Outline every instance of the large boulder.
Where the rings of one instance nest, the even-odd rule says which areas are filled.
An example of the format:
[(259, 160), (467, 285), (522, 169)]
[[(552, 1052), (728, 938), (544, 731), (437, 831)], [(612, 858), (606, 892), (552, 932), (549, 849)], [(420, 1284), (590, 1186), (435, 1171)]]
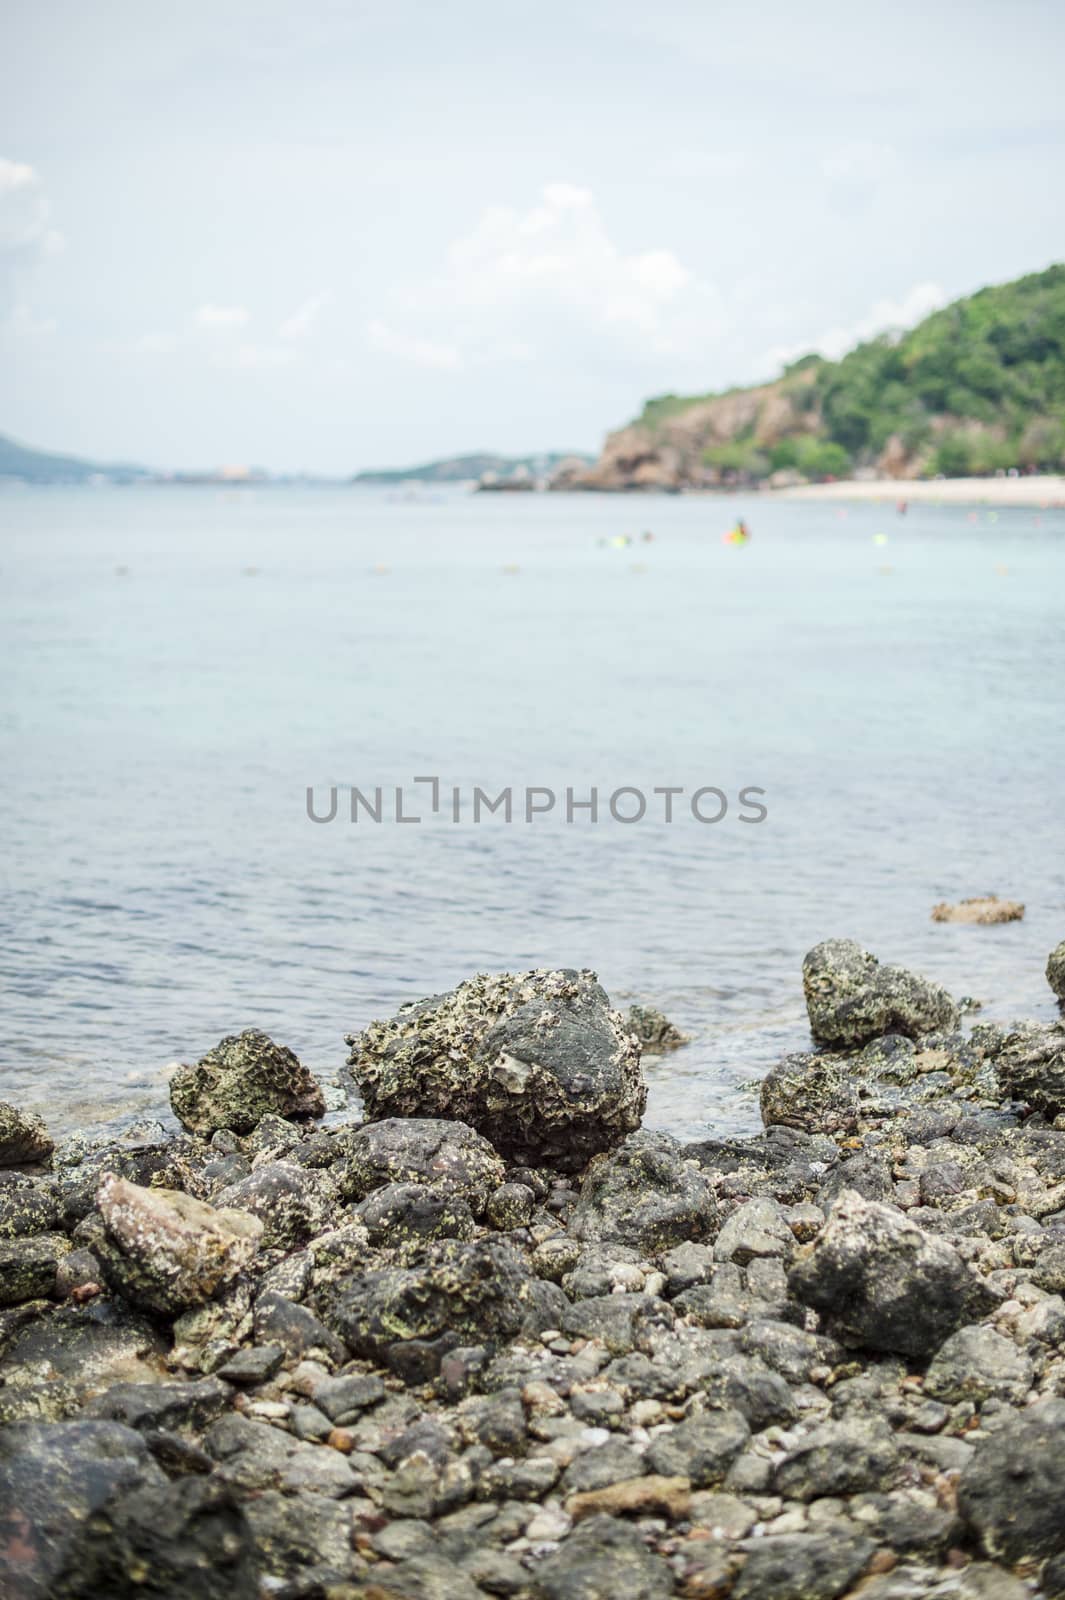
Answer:
[(1009, 1563), (1036, 1562), (1065, 1550), (1065, 1401), (1051, 1398), (1005, 1421), (977, 1444), (975, 1454), (962, 1473), (958, 1488), (958, 1509), (989, 1556)]
[(510, 1160), (577, 1171), (596, 1153), (614, 1147), (639, 1126), (646, 1100), (637, 1041), (591, 972), (543, 969), (520, 974), (478, 975), (446, 994), (402, 1007), (395, 1017), (349, 1037), (351, 1067), (370, 1120), (393, 1116), (453, 1118), (471, 1124)]
[(464, 1123), (437, 1118), (395, 1117), (363, 1125), (342, 1137), (343, 1156), (334, 1169), (342, 1197), (359, 1200), (388, 1184), (419, 1183), (464, 1200), (476, 1214), (482, 1212), (490, 1194), (504, 1182), (505, 1165), (486, 1138)]
[(42, 1119), (34, 1113), (25, 1112), (6, 1102), (0, 1102), (0, 1168), (36, 1163), (44, 1160), (51, 1155), (54, 1145)]
[(859, 1113), (858, 1083), (847, 1062), (838, 1056), (797, 1053), (783, 1058), (766, 1076), (760, 1087), (760, 1107), (764, 1126), (783, 1126), (813, 1133), (852, 1133), (857, 1128)]
[(667, 1134), (643, 1132), (633, 1135), (616, 1151), (596, 1157), (589, 1166), (567, 1231), (579, 1240), (626, 1244), (649, 1254), (686, 1241), (712, 1238), (718, 1225), (718, 1211), (712, 1184), (695, 1160), (685, 1158), (683, 1147)]
[(945, 989), (901, 967), (884, 965), (854, 941), (833, 939), (817, 944), (803, 960), (803, 986), (812, 1033), (819, 1042), (844, 1047), (860, 1045), (880, 1035), (894, 1031), (912, 1037), (954, 1028), (960, 1015), (955, 1003)]
[(102, 1222), (102, 1236), (93, 1243), (112, 1286), (130, 1302), (151, 1311), (174, 1315), (202, 1304), (238, 1274), (257, 1251), (264, 1227), (260, 1219), (240, 1210), (214, 1208), (179, 1191), (140, 1187), (110, 1173), (102, 1180), (96, 1199)]
[(985, 1315), (999, 1302), (999, 1296), (965, 1263), (948, 1240), (928, 1234), (893, 1207), (865, 1200), (853, 1190), (845, 1190), (833, 1205), (822, 1231), (789, 1272), (789, 1287), (798, 1299), (819, 1312), (826, 1329), (846, 1344), (923, 1359), (931, 1356), (956, 1329)]
[(1065, 1000), (1065, 941), (1061, 941), (1049, 954), (1045, 970), (1048, 983), (1059, 1000)]
[(277, 1044), (263, 1031), (248, 1029), (238, 1035), (225, 1037), (194, 1066), (181, 1065), (170, 1080), (170, 1104), (185, 1128), (207, 1137), (223, 1127), (239, 1134), (250, 1133), (267, 1113), (295, 1119), (322, 1116), (325, 1106), (319, 1085), (290, 1049)]

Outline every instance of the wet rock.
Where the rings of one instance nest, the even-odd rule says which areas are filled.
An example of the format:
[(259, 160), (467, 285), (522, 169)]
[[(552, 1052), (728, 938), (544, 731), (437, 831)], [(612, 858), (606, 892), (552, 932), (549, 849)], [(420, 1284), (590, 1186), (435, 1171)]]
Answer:
[(887, 1422), (877, 1418), (864, 1419), (828, 1422), (806, 1434), (777, 1465), (774, 1480), (777, 1491), (788, 1499), (810, 1501), (826, 1496), (840, 1497), (854, 1493), (882, 1488), (898, 1469), (901, 1458)]
[(60, 1230), (63, 1223), (63, 1210), (57, 1187), (50, 1182), (24, 1179), (13, 1173), (0, 1172), (0, 1239), (9, 1239)]
[(0, 1383), (9, 1384), (69, 1379), (79, 1385), (99, 1387), (143, 1371), (145, 1377), (160, 1359), (166, 1345), (160, 1334), (148, 1322), (121, 1303), (101, 1296), (82, 1306), (66, 1305), (28, 1321), (10, 1334), (0, 1358)]
[(646, 1458), (654, 1472), (669, 1477), (684, 1477), (697, 1489), (705, 1489), (720, 1485), (730, 1466), (750, 1438), (750, 1428), (741, 1412), (733, 1409), (710, 1412), (704, 1415), (691, 1417), (674, 1428), (655, 1436)]
[(978, 1444), (973, 1458), (963, 1471), (958, 1488), (959, 1511), (989, 1556), (1012, 1563), (1041, 1560), (1065, 1551), (1065, 1517), (1061, 1516), (1065, 1499), (1065, 1400), (1046, 1400), (1004, 1422)]
[(837, 1046), (861, 1045), (881, 1034), (897, 1032), (913, 1037), (957, 1026), (958, 1007), (944, 989), (900, 967), (882, 964), (852, 940), (828, 940), (812, 948), (803, 961), (803, 985), (812, 1032), (818, 1041)]
[(55, 1288), (57, 1269), (70, 1248), (70, 1241), (63, 1234), (40, 1234), (35, 1236), (0, 1240), (0, 1306), (14, 1306), (52, 1294)]
[(351, 1539), (350, 1514), (343, 1502), (304, 1492), (289, 1495), (270, 1490), (246, 1500), (244, 1508), (257, 1563), (262, 1571), (276, 1578), (296, 1578), (318, 1568), (318, 1581), (325, 1584), (329, 1573), (338, 1584), (347, 1576), (351, 1565)]
[(858, 1534), (835, 1530), (828, 1532), (785, 1534), (744, 1541), (745, 1564), (731, 1592), (733, 1600), (833, 1600), (847, 1590), (868, 1564), (874, 1550), (872, 1542)]
[(965, 1263), (950, 1243), (925, 1232), (891, 1207), (867, 1201), (852, 1191), (844, 1191), (832, 1208), (822, 1232), (791, 1269), (788, 1286), (801, 1301), (817, 1310), (831, 1332), (847, 1344), (922, 1358), (930, 1356), (961, 1324), (979, 1319), (996, 1305), (1000, 1297)]
[(75, 1421), (56, 1423), (18, 1423), (0, 1433), (0, 1593), (24, 1600), (49, 1600), (63, 1592), (64, 1578), (77, 1570), (83, 1529), (88, 1518), (103, 1508), (113, 1496), (166, 1482), (139, 1434), (113, 1421)]
[(501, 1231), (510, 1231), (528, 1226), (532, 1219), (535, 1203), (533, 1191), (523, 1183), (508, 1182), (492, 1193), (486, 1208), (486, 1219), (491, 1226)]
[(1024, 1025), (1007, 1035), (993, 1061), (1003, 1088), (1007, 1094), (1052, 1118), (1065, 1111), (1065, 1023)]
[(674, 1314), (669, 1305), (656, 1297), (642, 1294), (609, 1294), (584, 1299), (565, 1308), (560, 1321), (563, 1329), (571, 1337), (599, 1340), (613, 1354), (622, 1355), (646, 1345), (654, 1332), (672, 1327)]
[(596, 1447), (582, 1451), (566, 1469), (562, 1476), (560, 1487), (566, 1495), (599, 1489), (638, 1477), (646, 1471), (644, 1459), (628, 1444), (621, 1440), (609, 1440)]
[(1046, 966), (1046, 975), (1048, 983), (1056, 996), (1061, 1000), (1065, 1000), (1065, 941), (1061, 941), (1049, 954)]
[(0, 1168), (33, 1164), (45, 1161), (53, 1152), (54, 1142), (49, 1135), (42, 1119), (34, 1113), (22, 1111), (9, 1103), (0, 1101)]
[(489, 1196), (505, 1179), (505, 1165), (487, 1140), (464, 1122), (430, 1118), (396, 1117), (363, 1125), (344, 1139), (345, 1156), (335, 1173), (343, 1197), (358, 1200), (389, 1184), (421, 1184), (463, 1199), (475, 1215), (482, 1213)]
[(239, 1351), (218, 1369), (217, 1376), (229, 1383), (239, 1385), (257, 1385), (269, 1381), (281, 1367), (285, 1354), (284, 1348), (277, 1343), (251, 1346)]
[(356, 1214), (365, 1227), (371, 1244), (395, 1247), (420, 1241), (441, 1238), (469, 1239), (477, 1229), (470, 1207), (460, 1195), (447, 1189), (441, 1190), (422, 1183), (394, 1183), (375, 1190), (357, 1207)]
[(956, 904), (939, 903), (934, 906), (931, 913), (931, 920), (938, 922), (990, 925), (1022, 920), (1025, 909), (1023, 903), (1002, 899), (995, 895), (965, 898)]
[(293, 1246), (327, 1230), (335, 1219), (336, 1203), (335, 1187), (330, 1174), (280, 1160), (256, 1167), (249, 1175), (230, 1185), (215, 1196), (214, 1204), (222, 1208), (233, 1208), (258, 1218), (263, 1225), (262, 1244), (267, 1247), (276, 1245)]
[(170, 1080), (170, 1102), (183, 1126), (206, 1137), (222, 1128), (239, 1134), (251, 1132), (262, 1118), (271, 1112), (290, 1119), (322, 1116), (325, 1107), (319, 1085), (290, 1049), (275, 1044), (265, 1032), (252, 1029), (224, 1038), (194, 1066), (181, 1066)]
[(795, 1245), (795, 1239), (781, 1208), (776, 1202), (767, 1198), (755, 1198), (741, 1206), (731, 1214), (722, 1226), (714, 1245), (714, 1258), (718, 1261), (730, 1261), (743, 1265), (757, 1258), (790, 1258)]
[(979, 1404), (991, 1398), (1018, 1403), (1024, 1399), (1034, 1381), (1034, 1370), (1030, 1360), (1012, 1341), (993, 1329), (981, 1326), (961, 1328), (944, 1343), (936, 1354), (925, 1377), (924, 1392), (934, 1398), (951, 1404), (967, 1400)]
[(403, 1007), (391, 1021), (373, 1023), (362, 1034), (349, 1036), (351, 1067), (371, 1119), (394, 1116), (451, 1118), (476, 1127), (507, 1159), (576, 1172), (596, 1153), (613, 1147), (638, 1126), (647, 1100), (639, 1064), (639, 1046), (591, 972), (537, 970), (521, 974), (479, 975), (446, 994)]
[(89, 1402), (84, 1411), (84, 1416), (122, 1423), (141, 1432), (158, 1429), (170, 1430), (183, 1427), (203, 1429), (230, 1408), (233, 1392), (229, 1385), (216, 1378), (208, 1378), (195, 1382), (117, 1383)]
[(590, 1164), (568, 1227), (571, 1236), (582, 1240), (615, 1241), (652, 1254), (684, 1241), (712, 1238), (718, 1226), (718, 1210), (711, 1182), (695, 1162), (686, 1158), (680, 1145), (666, 1134), (642, 1133), (631, 1136), (617, 1151), (599, 1156)]
[(320, 1352), (329, 1362), (340, 1363), (347, 1359), (348, 1352), (343, 1342), (307, 1307), (275, 1291), (265, 1289), (255, 1300), (253, 1330), (256, 1341), (262, 1344), (278, 1344), (288, 1355), (302, 1358)]
[(216, 1209), (179, 1191), (142, 1188), (110, 1174), (102, 1181), (96, 1197), (104, 1228), (102, 1264), (110, 1282), (127, 1299), (144, 1309), (171, 1314), (202, 1304), (239, 1273), (257, 1251), (263, 1223), (246, 1212)]
[(674, 1592), (669, 1564), (649, 1551), (637, 1530), (611, 1516), (599, 1515), (588, 1518), (551, 1554), (535, 1570), (530, 1591), (535, 1600), (603, 1600), (665, 1600)]
[(628, 1031), (637, 1038), (643, 1055), (667, 1053), (690, 1042), (690, 1038), (682, 1032), (656, 1007), (634, 1004), (629, 1008), (626, 1018)]
[(339, 1293), (328, 1320), (355, 1354), (381, 1360), (395, 1343), (438, 1340), (444, 1334), (454, 1335), (454, 1343), (497, 1340), (517, 1334), (527, 1322), (549, 1327), (550, 1310), (558, 1311), (557, 1300), (542, 1302), (540, 1292), (551, 1288), (533, 1276), (522, 1256), (509, 1245), (493, 1238), (470, 1243), (447, 1240), (428, 1245), (423, 1258), (409, 1267), (387, 1267), (355, 1276)]
[(784, 1058), (763, 1079), (760, 1090), (760, 1107), (763, 1122), (767, 1128), (781, 1126), (813, 1133), (850, 1133), (857, 1127), (859, 1112), (858, 1085), (848, 1064), (835, 1057), (810, 1054), (793, 1054)]

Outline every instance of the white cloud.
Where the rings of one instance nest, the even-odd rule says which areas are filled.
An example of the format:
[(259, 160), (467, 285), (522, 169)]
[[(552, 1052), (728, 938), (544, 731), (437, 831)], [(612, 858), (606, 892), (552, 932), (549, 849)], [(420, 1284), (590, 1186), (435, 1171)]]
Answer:
[(560, 349), (629, 364), (664, 355), (706, 357), (705, 342), (723, 329), (724, 319), (718, 294), (664, 247), (628, 252), (614, 241), (590, 191), (564, 182), (545, 185), (538, 203), (524, 212), (506, 205), (487, 208), (472, 231), (449, 247), (441, 274), (423, 283), (408, 285), (366, 330), (373, 346), (422, 364), (454, 367), (501, 360), (528, 359)]
[(197, 325), (204, 328), (221, 330), (241, 328), (249, 322), (251, 316), (244, 306), (226, 306), (209, 303), (197, 308), (194, 319)]
[(380, 319), (373, 319), (367, 324), (366, 332), (369, 343), (374, 348), (417, 365), (433, 368), (456, 369), (462, 365), (461, 354), (456, 346), (410, 336), (395, 331)]
[(856, 345), (885, 333), (904, 331), (947, 303), (947, 295), (939, 284), (927, 281), (916, 283), (900, 300), (882, 299), (877, 301), (863, 317), (848, 325), (838, 325), (824, 331), (816, 337), (793, 345), (776, 347), (768, 353), (764, 365), (769, 370), (775, 371), (806, 354), (815, 352), (833, 360), (838, 359)]
[(12, 337), (20, 339), (46, 337), (55, 333), (58, 325), (54, 318), (38, 318), (29, 306), (21, 302), (14, 305), (2, 325), (3, 332)]
[(300, 305), (293, 314), (283, 321), (279, 328), (279, 336), (285, 340), (295, 341), (305, 338), (311, 331), (320, 313), (328, 303), (330, 297), (324, 293), (318, 293), (311, 296)]
[(0, 258), (17, 261), (31, 262), (63, 249), (63, 236), (50, 225), (51, 208), (38, 173), (31, 165), (0, 158)]

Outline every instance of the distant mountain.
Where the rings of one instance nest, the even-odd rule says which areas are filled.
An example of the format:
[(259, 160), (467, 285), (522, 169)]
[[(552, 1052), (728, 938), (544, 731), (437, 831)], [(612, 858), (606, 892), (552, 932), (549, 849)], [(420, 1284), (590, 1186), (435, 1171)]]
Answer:
[(535, 455), (507, 457), (489, 453), (476, 453), (443, 459), (404, 469), (369, 470), (358, 473), (351, 481), (358, 485), (394, 485), (406, 482), (436, 483), (441, 484), (480, 480), (490, 473), (501, 479), (526, 475), (542, 478), (550, 476), (565, 461), (591, 463), (594, 458), (575, 452), (548, 452)]
[(76, 457), (39, 451), (26, 447), (7, 437), (0, 435), (0, 480), (9, 479), (38, 484), (83, 484), (96, 480), (112, 482), (131, 482), (144, 480), (152, 476), (144, 468), (127, 464), (101, 464)]
[(647, 401), (639, 418), (607, 438), (601, 457), (589, 472), (558, 474), (555, 487), (595, 489), (675, 489), (842, 478), (859, 475), (899, 478), (980, 476), (1002, 471), (1061, 471), (1065, 465), (1065, 264), (1008, 283), (989, 287), (933, 313), (909, 332), (888, 334), (860, 345), (836, 362), (809, 355), (789, 366), (775, 382), (700, 396), (666, 395)]

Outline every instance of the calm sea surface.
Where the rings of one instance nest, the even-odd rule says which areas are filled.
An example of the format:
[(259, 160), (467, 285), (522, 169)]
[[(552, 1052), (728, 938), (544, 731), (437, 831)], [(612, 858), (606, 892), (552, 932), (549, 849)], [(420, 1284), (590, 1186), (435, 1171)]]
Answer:
[[(198, 1057), (223, 1034), (261, 1025), (329, 1080), (345, 1059), (344, 1033), (481, 969), (593, 966), (617, 1003), (652, 1000), (695, 1037), (686, 1051), (648, 1064), (651, 1122), (690, 1137), (757, 1126), (752, 1084), (782, 1052), (807, 1044), (799, 972), (803, 951), (824, 936), (849, 936), (985, 1002), (985, 1016), (1055, 1015), (1042, 965), (1065, 929), (1065, 513), (831, 505), (750, 499), (428, 495), (412, 500), (370, 491), (156, 489), (0, 492), (0, 821), (3, 827), (0, 1095), (41, 1110), (55, 1129), (164, 1111), (166, 1064)], [(1025, 921), (992, 929), (932, 924), (932, 903), (991, 890), (1026, 901)], [(553, 788), (563, 816), (471, 822), (473, 785), (489, 790)], [(404, 785), (417, 825), (347, 821), (349, 785), (365, 791)], [(717, 825), (696, 822), (682, 797), (669, 824), (653, 788), (717, 786), (733, 803)], [(605, 802), (623, 784), (648, 794), (648, 816), (628, 826), (610, 819)], [(564, 821), (565, 787), (601, 794), (601, 820)], [(741, 824), (736, 796), (747, 785), (765, 789), (766, 822)], [(304, 808), (309, 784), (325, 810), (331, 785), (341, 786), (338, 820), (315, 826)], [(720, 542), (737, 513), (755, 534), (745, 549)], [(442, 810), (432, 815), (421, 775), (441, 778)], [(453, 785), (467, 814), (451, 822)]]

